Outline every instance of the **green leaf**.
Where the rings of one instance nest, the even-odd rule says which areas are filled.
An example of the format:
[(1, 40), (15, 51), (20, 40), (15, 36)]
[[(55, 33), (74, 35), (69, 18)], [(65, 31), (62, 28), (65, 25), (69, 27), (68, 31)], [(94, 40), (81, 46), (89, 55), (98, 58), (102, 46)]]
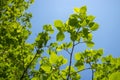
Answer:
[(74, 26), (78, 25), (78, 18), (77, 20), (78, 16), (77, 14), (73, 14), (71, 15), (70, 16), (70, 17), (68, 21), (68, 22), (70, 26)]
[(63, 46), (59, 46), (55, 49), (58, 51), (61, 51), (63, 48)]
[(114, 74), (113, 72), (109, 79), (110, 80), (120, 80), (120, 72), (115, 72)]
[(88, 28), (83, 28), (83, 33), (85, 38), (88, 38), (89, 30)]
[(52, 43), (49, 45), (52, 47), (57, 47), (58, 45), (58, 43), (56, 42)]
[(51, 25), (44, 25), (43, 28), (45, 31), (49, 31), (52, 35), (54, 32), (54, 30), (53, 30)]
[(41, 69), (45, 71), (46, 73), (50, 73), (51, 71), (51, 66), (49, 64), (45, 64), (41, 66)]
[(90, 42), (86, 42), (87, 46), (87, 47), (92, 48), (94, 46), (94, 42), (88, 41)]
[(86, 20), (84, 20), (80, 25), (83, 27), (85, 27), (87, 24)]
[(61, 31), (57, 33), (56, 38), (57, 41), (61, 41), (64, 40), (65, 36), (63, 32), (61, 32)]
[(50, 55), (50, 59), (49, 60), (51, 64), (55, 64), (57, 61), (58, 57), (56, 53), (52, 51)]
[(89, 25), (91, 30), (94, 31), (98, 29), (99, 28), (99, 24), (95, 23), (90, 23)]
[(60, 20), (55, 20), (54, 22), (54, 26), (58, 28), (61, 27), (63, 27), (63, 22)]
[(85, 14), (87, 10), (87, 7), (86, 6), (82, 6), (80, 9), (80, 13)]
[(89, 23), (93, 21), (95, 18), (96, 17), (92, 15), (88, 15), (90, 16), (87, 16), (87, 21), (88, 19)]
[(86, 67), (82, 64), (79, 64), (79, 61), (78, 64), (75, 64), (79, 66), (76, 66), (79, 71), (84, 69)]
[(75, 60), (80, 60), (81, 56), (80, 53), (76, 53), (75, 56)]
[(72, 48), (73, 45), (71, 41), (67, 46), (67, 48)]
[(76, 7), (75, 6), (74, 11), (75, 13), (79, 13), (80, 9)]
[(65, 59), (61, 54), (58, 58), (58, 62), (62, 64), (66, 64), (67, 63), (67, 59)]
[(103, 55), (103, 49), (99, 49), (97, 52), (100, 56)]
[(77, 34), (74, 30), (74, 32), (71, 32), (70, 37), (72, 41), (75, 41), (77, 38)]
[(92, 34), (90, 32), (88, 35), (88, 39), (89, 41), (92, 40)]

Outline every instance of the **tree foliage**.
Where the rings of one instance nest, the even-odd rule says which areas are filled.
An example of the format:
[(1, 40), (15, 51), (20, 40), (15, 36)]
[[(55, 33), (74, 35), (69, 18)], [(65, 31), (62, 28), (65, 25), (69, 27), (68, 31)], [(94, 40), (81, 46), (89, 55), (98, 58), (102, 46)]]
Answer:
[[(92, 79), (89, 80), (120, 80), (119, 76), (120, 74), (120, 58), (115, 58), (111, 56), (113, 55), (103, 56), (103, 49), (97, 49), (95, 50), (91, 48), (94, 46), (94, 42), (92, 40), (93, 36), (93, 32), (97, 30), (99, 27), (98, 23), (94, 22), (95, 16), (87, 14), (87, 7), (85, 6), (80, 7), (82, 8), (74, 8), (74, 13), (70, 15), (68, 21), (64, 22), (60, 20), (55, 20), (53, 25), (48, 24), (43, 26), (43, 31), (39, 33), (38, 34), (34, 42), (35, 43), (29, 43), (26, 41), (30, 35), (31, 33), (30, 29), (31, 27), (30, 19), (32, 16), (32, 14), (27, 12), (28, 7), (33, 3), (33, 0), (0, 0), (0, 53), (0, 80), (80, 80), (82, 76), (81, 76), (80, 72), (87, 70), (91, 70), (92, 74)], [(86, 50), (82, 51), (83, 52), (79, 51), (75, 52), (77, 46), (78, 48), (80, 44), (84, 44), (82, 43), (86, 44)], [(53, 34), (56, 34), (55, 39), (51, 41)], [(37, 65), (39, 65), (39, 69), (35, 69)], [(64, 56), (63, 53), (69, 56), (67, 57)]]

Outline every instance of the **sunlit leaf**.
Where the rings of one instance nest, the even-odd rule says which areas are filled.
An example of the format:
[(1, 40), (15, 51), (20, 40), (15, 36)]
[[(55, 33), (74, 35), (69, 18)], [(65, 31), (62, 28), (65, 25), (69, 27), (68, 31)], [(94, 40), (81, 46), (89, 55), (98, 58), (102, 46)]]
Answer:
[(62, 64), (66, 64), (67, 63), (67, 59), (65, 59), (61, 54), (58, 58), (58, 61)]
[(76, 7), (74, 8), (74, 12), (79, 13), (80, 9)]
[(43, 28), (45, 31), (49, 31), (51, 34), (54, 33), (54, 30), (53, 30), (51, 25), (44, 25)]
[(84, 20), (80, 25), (83, 27), (85, 27), (87, 24), (86, 20)]
[(100, 26), (96, 23), (90, 23), (89, 25), (91, 30), (94, 31), (98, 29), (99, 27)]
[(89, 23), (93, 21), (95, 18), (96, 17), (92, 15), (88, 15), (90, 16), (87, 16), (87, 21), (88, 19)]
[(92, 34), (90, 32), (88, 35), (88, 40), (92, 40)]
[(61, 31), (57, 33), (56, 38), (57, 41), (61, 41), (64, 40), (65, 36), (63, 32), (61, 32)]
[(120, 72), (114, 72), (116, 73), (112, 73), (112, 76), (111, 74), (109, 80), (120, 80)]
[(76, 53), (75, 56), (75, 60), (80, 60), (81, 56), (80, 53)]
[(51, 43), (50, 46), (55, 47), (59, 46), (58, 45), (58, 43), (54, 42), (55, 43)]
[(55, 20), (54, 22), (54, 26), (60, 28), (58, 27), (63, 27), (63, 22), (60, 20)]
[(68, 48), (72, 48), (73, 45), (71, 41), (67, 46)]
[(51, 64), (55, 64), (57, 61), (58, 57), (56, 53), (55, 52), (51, 52), (49, 61), (50, 61)]
[(94, 42), (88, 41), (90, 42), (86, 42), (87, 46), (88, 47), (92, 48), (94, 46)]
[(82, 6), (80, 9), (80, 13), (84, 14), (85, 12), (86, 14), (87, 8), (86, 6)]
[(46, 73), (50, 73), (51, 71), (51, 66), (47, 64), (45, 64), (41, 66), (41, 70), (42, 68)]

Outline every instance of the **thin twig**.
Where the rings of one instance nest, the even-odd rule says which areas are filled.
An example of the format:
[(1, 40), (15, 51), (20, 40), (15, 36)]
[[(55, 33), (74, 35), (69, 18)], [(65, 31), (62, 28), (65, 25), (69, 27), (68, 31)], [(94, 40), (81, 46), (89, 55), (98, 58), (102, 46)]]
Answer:
[(91, 69), (93, 68), (87, 68), (80, 70), (76, 72), (71, 73), (70, 75), (76, 73), (78, 73), (82, 71)]
[(81, 43), (85, 43), (86, 41), (82, 42), (79, 42), (73, 45), (75, 46)]
[(71, 54), (67, 49), (63, 49), (69, 54)]

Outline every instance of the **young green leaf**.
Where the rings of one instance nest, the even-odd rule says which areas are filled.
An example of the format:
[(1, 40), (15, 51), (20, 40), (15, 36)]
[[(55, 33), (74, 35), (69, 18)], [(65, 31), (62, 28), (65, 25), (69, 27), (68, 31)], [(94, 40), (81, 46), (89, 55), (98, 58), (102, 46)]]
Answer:
[(61, 32), (61, 31), (57, 33), (56, 38), (57, 41), (61, 41), (64, 40), (65, 36), (63, 32)]
[(93, 31), (97, 30), (99, 28), (99, 24), (95, 23), (90, 23), (89, 26), (90, 24), (90, 29)]
[(90, 32), (88, 35), (88, 40), (92, 40), (92, 34)]
[(53, 32), (54, 34), (54, 30), (53, 30), (51, 25), (44, 25), (43, 28), (45, 31), (49, 31), (51, 35)]
[(50, 73), (51, 71), (51, 66), (49, 64), (45, 64), (41, 66), (41, 69), (45, 71), (46, 73)]
[(87, 21), (88, 19), (89, 23), (93, 21), (95, 18), (96, 17), (92, 15), (88, 15), (90, 16), (87, 16)]
[(87, 47), (92, 48), (94, 46), (94, 42), (88, 41), (90, 42), (86, 42), (87, 46)]
[(63, 27), (63, 22), (60, 20), (55, 20), (54, 22), (54, 26), (58, 28), (61, 27)]
[(84, 6), (80, 8), (80, 13), (85, 14), (87, 10), (87, 8), (88, 7)]
[(75, 6), (74, 11), (75, 13), (79, 13), (80, 9), (76, 7)]
[(80, 25), (83, 27), (85, 27), (87, 24), (86, 20), (84, 20)]
[(61, 51), (63, 48), (63, 46), (59, 46), (55, 49), (58, 51)]
[(56, 53), (55, 52), (51, 52), (49, 61), (50, 61), (51, 64), (55, 64), (57, 61), (58, 57)]
[(62, 64), (66, 64), (67, 63), (67, 59), (65, 59), (61, 54), (58, 58), (58, 62)]
[(109, 79), (112, 80), (120, 80), (120, 72), (115, 72), (116, 73), (112, 73), (112, 76), (111, 74)]
[(67, 48), (72, 48), (73, 45), (71, 41), (67, 46)]
[(75, 60), (80, 60), (81, 56), (80, 53), (76, 53), (75, 56)]

